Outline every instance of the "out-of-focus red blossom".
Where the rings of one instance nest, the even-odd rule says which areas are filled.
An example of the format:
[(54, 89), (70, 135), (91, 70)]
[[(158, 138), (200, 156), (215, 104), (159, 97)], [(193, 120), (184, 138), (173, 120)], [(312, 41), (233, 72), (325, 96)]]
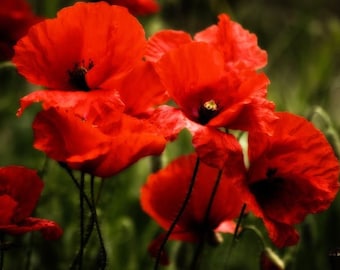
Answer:
[(183, 31), (169, 30), (162, 30), (154, 34), (149, 40), (147, 47), (146, 59), (152, 62), (156, 62), (161, 58), (164, 53), (188, 43), (195, 42), (204, 42), (209, 44), (221, 51), (224, 57), (224, 62), (228, 68), (245, 67), (255, 70), (264, 67), (267, 63), (267, 53), (258, 46), (256, 35), (251, 33), (236, 22), (232, 21), (226, 14), (220, 14), (218, 17), (219, 21), (217, 25), (213, 25), (202, 31), (195, 34), (193, 40), (189, 34)]
[(61, 228), (54, 222), (49, 220), (37, 218), (29, 217), (35, 208), (43, 188), (43, 183), (34, 170), (19, 166), (0, 167), (0, 232), (14, 235), (21, 234), (32, 231), (40, 231), (45, 239), (50, 240), (58, 239), (62, 234)]
[(339, 163), (335, 156), (331, 147), (322, 133), (311, 124), (303, 118), (289, 113), (276, 113), (279, 118), (273, 126), (274, 132), (272, 136), (257, 132), (249, 132), (249, 160), (250, 164), (245, 191), (243, 195), (249, 208), (257, 216), (262, 218), (272, 241), (276, 246), (281, 247), (297, 244), (299, 237), (298, 232), (294, 229), (294, 225), (302, 222), (307, 214), (314, 214), (327, 209), (334, 199), (339, 189)]
[[(192, 195), (184, 212), (170, 236), (170, 239), (192, 242), (203, 240), (211, 241), (215, 231), (216, 232), (234, 233), (235, 225), (232, 219), (237, 217), (242, 207), (242, 202), (237, 189), (237, 183), (242, 182), (245, 175), (243, 163), (230, 158), (229, 169), (225, 170), (221, 177), (217, 192), (214, 198), (212, 206), (208, 215), (206, 214), (212, 191), (219, 173), (218, 169), (210, 167), (203, 163), (199, 164), (196, 180)], [(144, 211), (148, 214), (165, 230), (169, 229), (171, 223), (179, 210), (184, 199), (193, 174), (197, 156), (194, 154), (187, 156), (182, 156), (171, 163), (165, 168), (149, 176), (146, 184), (142, 187), (141, 194), (141, 204)], [(149, 250), (152, 255), (156, 255), (162, 241), (158, 239), (151, 243)], [(166, 263), (166, 256), (161, 260)], [(242, 152), (238, 156), (242, 158)], [(161, 234), (160, 238), (165, 237)]]
[(118, 5), (126, 7), (131, 13), (137, 16), (140, 15), (149, 15), (155, 13), (159, 11), (159, 6), (156, 0), (104, 0), (107, 2), (114, 5)]
[[(169, 130), (169, 138), (175, 137), (181, 128), (188, 128), (193, 136), (193, 141), (196, 149), (204, 143), (198, 138), (205, 138), (198, 135), (215, 133), (219, 137), (211, 136), (209, 145), (219, 145), (225, 148), (236, 144), (234, 137), (226, 134), (225, 144), (219, 143), (221, 136), (219, 128), (243, 130), (247, 131), (254, 130), (271, 133), (271, 124), (276, 118), (274, 114), (274, 104), (266, 99), (268, 79), (263, 73), (259, 74), (250, 69), (226, 69), (222, 52), (209, 44), (201, 42), (192, 42), (183, 45), (166, 53), (155, 65), (160, 78), (170, 97), (175, 101), (179, 108), (175, 109), (169, 106), (163, 106), (156, 111), (153, 116), (154, 121), (160, 123)], [(222, 152), (221, 156), (215, 156), (216, 160), (224, 159), (223, 150), (218, 151), (214, 148), (213, 152)], [(176, 116), (175, 122), (171, 121), (175, 118), (166, 116), (171, 114)], [(208, 163), (221, 168), (221, 164)]]
[(0, 7), (0, 61), (5, 61), (11, 59), (14, 53), (13, 47), (18, 40), (25, 35), (30, 27), (34, 24), (41, 20), (41, 19), (33, 13), (29, 5), (26, 0), (2, 0)]
[(32, 83), (43, 85), (49, 89), (32, 92), (20, 100), (20, 108), (17, 114), (21, 115), (27, 107), (36, 102), (42, 102), (43, 111), (36, 117), (33, 127), (35, 136), (34, 146), (55, 160), (66, 163), (72, 168), (79, 169), (104, 177), (110, 176), (146, 155), (158, 154), (164, 149), (166, 142), (163, 135), (145, 119), (155, 106), (167, 100), (167, 96), (151, 63), (142, 60), (146, 43), (143, 27), (124, 7), (112, 6), (104, 2), (96, 3), (79, 3), (61, 10), (55, 19), (49, 19), (32, 27), (27, 36), (20, 40), (16, 46), (13, 60), (21, 74)]

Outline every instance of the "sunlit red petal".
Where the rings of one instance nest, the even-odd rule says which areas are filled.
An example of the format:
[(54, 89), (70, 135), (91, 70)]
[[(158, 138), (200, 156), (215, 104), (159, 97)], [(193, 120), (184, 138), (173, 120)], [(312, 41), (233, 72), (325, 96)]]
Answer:
[(157, 155), (161, 154), (165, 147), (166, 141), (163, 135), (161, 134), (156, 126), (152, 125), (146, 120), (142, 120), (131, 117), (127, 115), (122, 116), (121, 126), (117, 129), (111, 132), (111, 143), (109, 151), (103, 156), (99, 158), (91, 164), (87, 164), (88, 168), (95, 175), (103, 177), (109, 177), (124, 169), (140, 159), (140, 158), (152, 155)]
[(147, 61), (156, 62), (162, 57), (165, 53), (177, 48), (184, 44), (192, 42), (191, 35), (183, 31), (175, 30), (162, 30), (153, 35), (148, 41), (146, 49), (146, 53), (145, 57)]
[(125, 113), (132, 115), (139, 115), (149, 111), (151, 109), (155, 108), (156, 105), (160, 105), (167, 101), (168, 96), (161, 83), (159, 78), (150, 62), (140, 62), (132, 71), (116, 84), (116, 88), (118, 91), (121, 99), (125, 105)]
[(34, 147), (46, 153), (52, 159), (62, 162), (82, 162), (94, 159), (108, 152), (111, 144), (111, 138), (103, 133), (100, 129), (84, 119), (81, 118), (70, 111), (52, 108), (47, 110), (39, 112), (36, 117), (33, 124), (34, 136)]
[(100, 107), (109, 106), (116, 111), (124, 111), (124, 105), (118, 96), (117, 92), (109, 90), (99, 90), (87, 92), (81, 91), (73, 91), (51, 90), (41, 90), (39, 91), (35, 91), (27, 95), (20, 99), (20, 107), (17, 112), (17, 116), (21, 116), (25, 109), (34, 103), (38, 102), (42, 102), (42, 107), (46, 110), (50, 108), (62, 108), (67, 109), (72, 108), (73, 112), (74, 112), (80, 115), (86, 113), (91, 107), (102, 106)]
[[(13, 60), (21, 74), (32, 83), (55, 89), (72, 89), (76, 88), (70, 83), (69, 72), (79, 63), (87, 68), (92, 61), (94, 66), (86, 72), (86, 82), (90, 89), (100, 88), (100, 84), (109, 78), (118, 78), (126, 72), (130, 71), (135, 63), (140, 60), (144, 52), (146, 42), (144, 36), (143, 28), (135, 18), (128, 13), (126, 9), (118, 6), (111, 6), (105, 2), (93, 3), (78, 2), (74, 5), (63, 9), (59, 11), (56, 19), (48, 19), (32, 27), (27, 36), (20, 40), (15, 47), (15, 56)], [(128, 47), (129, 54), (125, 53)]]
[(193, 137), (192, 142), (198, 155), (202, 160), (202, 161), (211, 166), (222, 169), (226, 166), (228, 161), (230, 160), (230, 156), (242, 156), (242, 152), (241, 147), (239, 143), (233, 135), (226, 133), (214, 128), (204, 126), (191, 122), (187, 127), (192, 135)]
[(233, 89), (234, 92), (224, 94), (230, 100), (225, 100), (223, 106), (222, 111), (207, 124), (211, 126), (221, 127), (227, 127), (233, 129), (249, 130), (256, 129), (264, 130), (265, 131), (270, 130), (270, 125), (272, 121), (276, 119), (274, 112), (274, 104), (266, 99), (267, 92), (267, 88), (269, 81), (266, 75), (262, 73), (257, 75), (255, 72), (247, 71), (248, 77), (240, 81), (240, 85)]
[(167, 105), (163, 105), (158, 107), (157, 109), (153, 111), (149, 119), (151, 123), (158, 127), (159, 131), (166, 139), (171, 141), (176, 139), (178, 134), (186, 127), (188, 122), (186, 118), (183, 114), (181, 110)]
[(257, 69), (264, 67), (267, 62), (267, 53), (259, 48), (256, 35), (251, 33), (243, 28), (241, 25), (233, 21), (225, 14), (222, 14), (218, 16), (219, 20), (217, 25), (211, 26), (195, 35), (194, 39), (198, 41), (202, 41), (213, 44), (221, 50), (224, 54), (225, 62), (229, 65), (235, 65), (241, 62), (248, 68)]

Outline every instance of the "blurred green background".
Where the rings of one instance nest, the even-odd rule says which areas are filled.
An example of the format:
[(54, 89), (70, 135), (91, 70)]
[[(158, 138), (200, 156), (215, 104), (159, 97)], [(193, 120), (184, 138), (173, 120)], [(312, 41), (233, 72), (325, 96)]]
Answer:
[[(277, 104), (277, 110), (286, 110), (303, 116), (311, 120), (324, 132), (338, 155), (339, 151), (340, 111), (340, 4), (335, 0), (292, 1), (267, 0), (158, 0), (162, 10), (156, 14), (139, 18), (146, 30), (148, 36), (158, 30), (169, 28), (183, 30), (194, 33), (216, 23), (218, 14), (225, 12), (247, 29), (257, 34), (260, 46), (268, 52), (268, 64), (265, 70), (271, 81), (269, 89), (269, 98)], [(79, 240), (78, 217), (78, 192), (68, 175), (53, 161), (46, 161), (43, 154), (33, 149), (31, 125), (34, 116), (39, 107), (32, 107), (19, 119), (15, 115), (20, 97), (35, 89), (16, 73), (13, 67), (1, 66), (0, 71), (0, 154), (1, 166), (12, 164), (23, 165), (40, 170), (46, 165), (44, 176), (45, 187), (37, 209), (33, 215), (57, 221), (64, 228), (64, 235), (59, 241), (45, 242), (38, 233), (17, 237), (7, 238), (15, 244), (5, 255), (5, 269), (67, 269), (77, 250)], [(99, 219), (101, 223), (108, 255), (108, 269), (129, 270), (152, 269), (153, 261), (148, 255), (146, 249), (150, 241), (161, 231), (155, 222), (141, 211), (139, 203), (139, 189), (152, 169), (152, 158), (145, 158), (120, 174), (105, 181), (98, 207)], [(281, 250), (274, 249), (286, 262), (288, 269), (340, 270), (340, 256), (333, 269), (328, 254), (331, 249), (340, 248), (340, 202), (339, 195), (329, 210), (318, 215), (308, 216), (304, 223), (299, 226), (301, 233), (301, 240), (298, 246)], [(228, 267), (225, 266), (225, 258), (232, 236), (225, 236), (224, 244), (216, 248), (209, 248), (204, 251), (200, 269), (212, 270), (217, 269), (259, 269), (259, 257), (262, 250), (262, 244), (252, 232), (246, 232), (237, 243), (233, 251)], [(185, 268), (193, 249), (192, 245), (172, 242), (167, 247), (172, 257), (172, 264), (165, 269), (173, 270)], [(35, 14), (47, 17), (54, 17), (59, 9), (75, 2), (67, 0), (30, 0)], [(178, 141), (170, 144), (161, 158), (163, 165), (180, 155), (191, 151), (190, 138), (184, 131)], [(97, 242), (94, 236), (86, 252), (86, 269), (96, 269)], [(246, 217), (251, 222), (258, 222), (251, 217)]]

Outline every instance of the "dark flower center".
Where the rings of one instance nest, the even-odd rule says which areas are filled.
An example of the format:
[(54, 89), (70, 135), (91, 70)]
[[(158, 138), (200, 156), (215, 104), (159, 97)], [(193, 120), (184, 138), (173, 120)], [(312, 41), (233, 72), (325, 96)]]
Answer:
[(263, 206), (267, 204), (271, 204), (271, 202), (277, 200), (277, 199), (282, 191), (282, 190), (284, 183), (284, 179), (275, 175), (277, 174), (277, 168), (269, 168), (266, 173), (266, 178), (264, 179), (259, 180), (250, 185), (250, 191), (255, 195), (256, 199), (261, 206)]
[(198, 122), (203, 125), (207, 124), (212, 118), (218, 114), (219, 110), (218, 106), (214, 100), (210, 100), (205, 102), (200, 106), (198, 113)]
[(86, 73), (92, 68), (93, 68), (94, 64), (92, 60), (89, 60), (89, 63), (86, 65), (84, 60), (82, 60), (81, 63), (75, 63), (73, 68), (72, 70), (68, 70), (69, 79), (69, 83), (75, 88), (79, 90), (89, 91), (90, 89), (88, 85), (87, 84), (85, 77)]

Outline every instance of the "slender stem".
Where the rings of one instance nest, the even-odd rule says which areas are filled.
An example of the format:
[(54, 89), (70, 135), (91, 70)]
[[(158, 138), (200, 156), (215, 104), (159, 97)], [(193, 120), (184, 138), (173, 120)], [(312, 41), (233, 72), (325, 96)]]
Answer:
[(91, 179), (91, 196), (92, 204), (93, 208), (92, 215), (94, 218), (94, 222), (96, 226), (96, 229), (98, 237), (100, 244), (101, 259), (100, 264), (100, 269), (105, 269), (107, 260), (107, 256), (103, 238), (101, 232), (96, 211), (96, 204), (95, 206), (96, 201), (94, 189), (94, 177), (92, 174)]
[(4, 241), (4, 234), (2, 233), (0, 233), (0, 270), (3, 270), (4, 262), (4, 251), (5, 249), (4, 244), (5, 246)]
[(97, 195), (93, 205), (95, 208), (95, 205), (97, 205), (99, 201), (100, 197), (101, 194), (104, 186), (105, 179), (103, 178), (100, 179), (100, 184), (99, 189), (97, 193)]
[(209, 199), (207, 208), (205, 213), (204, 222), (203, 220), (204, 235), (198, 244), (194, 254), (192, 262), (191, 267), (192, 270), (197, 269), (198, 262), (201, 254), (204, 248), (205, 238), (207, 233), (210, 233), (209, 226), (209, 217), (210, 213), (218, 188), (219, 185), (221, 181), (222, 175), (223, 170), (219, 170), (214, 186)]
[(199, 264), (199, 260), (201, 256), (202, 252), (204, 249), (205, 244), (205, 240), (204, 237), (202, 237), (196, 247), (191, 264), (190, 269), (193, 270), (197, 270), (198, 264)]
[(235, 245), (237, 237), (239, 236), (238, 232), (241, 224), (242, 218), (243, 218), (246, 207), (246, 204), (244, 203), (241, 209), (237, 224), (236, 225), (233, 236), (231, 243), (229, 246), (226, 258), (226, 260), (225, 264), (227, 265), (230, 257), (231, 255), (232, 250)]
[(29, 243), (26, 254), (27, 254), (26, 257), (25, 270), (29, 270), (31, 266), (31, 260), (32, 252), (32, 248), (34, 244), (33, 243), (33, 234), (31, 234), (27, 237), (29, 237)]
[(179, 210), (174, 220), (173, 221), (164, 237), (157, 254), (156, 261), (154, 266), (154, 270), (157, 270), (159, 266), (162, 253), (169, 238), (175, 227), (182, 215), (188, 203), (191, 196), (196, 179), (197, 174), (200, 161), (199, 158), (197, 158), (192, 177), (185, 197), (180, 209)]
[(221, 181), (222, 177), (222, 170), (219, 170), (218, 175), (215, 182), (210, 198), (208, 204), (205, 214), (204, 224), (207, 225), (208, 225), (209, 217), (210, 213), (214, 200), (215, 197), (218, 189), (218, 187)]
[[(83, 245), (84, 249), (86, 245), (87, 244), (93, 230), (94, 224), (94, 219), (92, 214), (93, 212), (93, 207), (89, 198), (85, 192), (84, 189), (85, 188), (81, 188), (81, 184), (79, 183), (74, 175), (72, 170), (65, 165), (61, 163), (60, 162), (61, 167), (63, 167), (66, 171), (78, 189), (79, 191), (89, 208), (91, 213), (90, 220), (86, 230), (86, 234), (84, 234), (82, 238), (83, 240)], [(70, 267), (70, 269), (75, 269), (75, 268), (80, 261), (82, 261), (82, 250), (81, 247), (74, 259)], [(79, 268), (81, 269), (80, 265)]]
[(84, 226), (85, 228), (84, 221), (85, 217), (84, 204), (84, 196), (85, 190), (84, 192), (85, 180), (85, 175), (82, 171), (81, 175), (80, 184), (79, 194), (80, 208), (80, 244), (79, 261), (78, 259), (79, 265), (79, 269), (82, 269), (83, 262), (84, 246), (85, 248), (84, 241)]

